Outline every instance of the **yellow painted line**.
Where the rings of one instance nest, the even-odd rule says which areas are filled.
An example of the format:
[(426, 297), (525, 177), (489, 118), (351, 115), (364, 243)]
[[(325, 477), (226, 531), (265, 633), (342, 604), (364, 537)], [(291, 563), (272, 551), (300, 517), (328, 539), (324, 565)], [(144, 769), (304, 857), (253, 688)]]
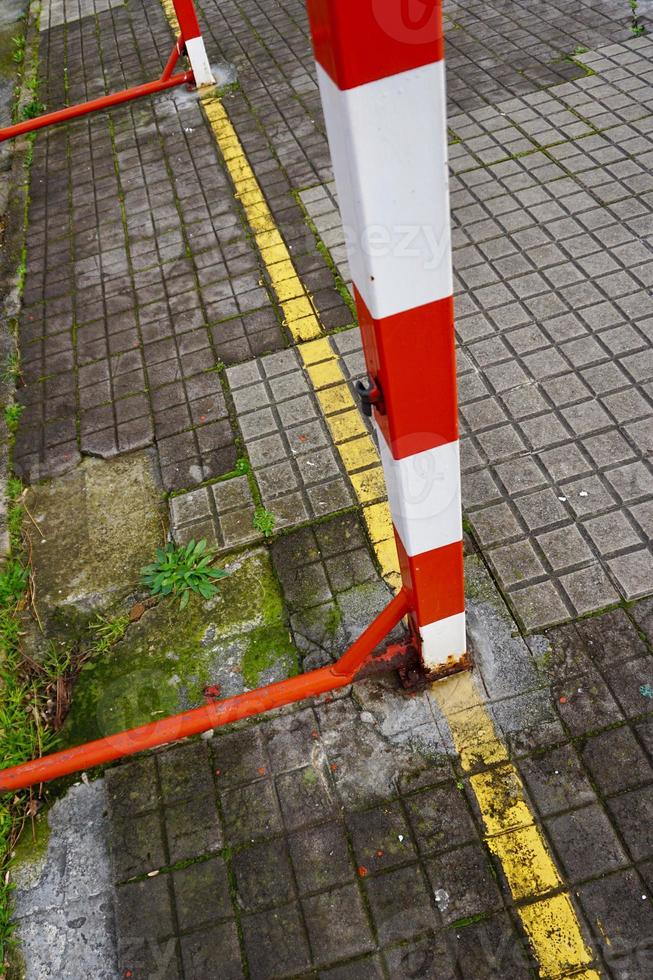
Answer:
[[(199, 92), (203, 109), (219, 147), (235, 188), (235, 195), (242, 205), (282, 311), (285, 323), (296, 343), (318, 337), (322, 331), (316, 308), (309, 292), (305, 288), (296, 270), (288, 249), (278, 229), (237, 134), (219, 97), (210, 90), (206, 93)], [(163, 9), (174, 33), (178, 36), (179, 28), (172, 0), (162, 0)]]
[[(433, 684), (432, 691), (447, 721), (464, 770), (470, 774), (469, 783), (476, 799), (483, 822), (488, 846), (499, 861), (539, 966), (540, 976), (544, 978), (582, 977), (586, 980), (599, 980), (600, 974), (591, 967), (594, 957), (583, 936), (580, 924), (568, 894), (561, 892), (562, 881), (553, 858), (526, 800), (522, 781), (497, 733), (492, 720), (478, 693), (471, 674), (463, 673)], [(473, 772), (480, 765), (493, 767), (480, 772)]]
[(366, 428), (341, 366), (339, 358), (327, 338), (299, 345), (298, 350), (329, 428), (334, 443), (358, 499), (371, 541), (385, 580), (394, 588), (398, 588), (401, 580), (391, 518), (387, 502), (384, 478), (377, 449)]

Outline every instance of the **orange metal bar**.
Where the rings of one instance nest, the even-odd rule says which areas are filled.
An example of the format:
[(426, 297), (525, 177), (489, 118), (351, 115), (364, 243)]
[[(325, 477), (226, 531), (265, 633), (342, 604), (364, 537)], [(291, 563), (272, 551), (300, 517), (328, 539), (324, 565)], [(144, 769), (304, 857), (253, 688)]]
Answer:
[(177, 40), (162, 74), (160, 80), (165, 81), (170, 78), (180, 56), (184, 43), (181, 35)]
[(0, 771), (0, 791), (14, 791), (22, 789), (187, 737), (351, 684), (374, 650), (409, 611), (410, 606), (408, 592), (403, 588), (382, 612), (335, 664), (243, 694), (196, 708), (166, 719), (148, 724)]
[(112, 94), (84, 103), (72, 106), (13, 125), (0, 130), (0, 142), (36, 130), (81, 116), (166, 90), (185, 83), (194, 83), (194, 76), (190, 70), (165, 79), (161, 79)]

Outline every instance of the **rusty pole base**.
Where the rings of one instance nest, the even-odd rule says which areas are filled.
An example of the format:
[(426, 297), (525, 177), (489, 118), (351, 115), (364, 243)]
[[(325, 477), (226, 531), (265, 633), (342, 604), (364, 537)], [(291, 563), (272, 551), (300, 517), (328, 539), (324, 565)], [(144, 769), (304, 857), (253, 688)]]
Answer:
[(398, 666), (400, 682), (405, 690), (414, 691), (426, 687), (428, 684), (471, 669), (473, 664), (471, 652), (468, 651), (458, 658), (451, 656), (443, 663), (434, 668), (427, 669), (419, 653), (420, 646), (419, 639), (415, 634), (414, 628), (411, 622), (411, 637), (405, 648), (407, 652), (412, 649), (416, 655), (411, 658), (406, 651), (404, 661)]

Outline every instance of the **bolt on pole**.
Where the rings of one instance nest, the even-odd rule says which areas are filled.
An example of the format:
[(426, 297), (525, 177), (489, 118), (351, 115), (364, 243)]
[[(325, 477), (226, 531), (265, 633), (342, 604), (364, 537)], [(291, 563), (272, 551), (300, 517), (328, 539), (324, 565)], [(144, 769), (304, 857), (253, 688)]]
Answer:
[(383, 465), (403, 581), (410, 595), (412, 623), (421, 639), (422, 659), (433, 678), (467, 666), (464, 600), (462, 528), (447, 151), (445, 71), (441, 0), (307, 0), (321, 96), (369, 378), (359, 389), (365, 409), (372, 415)]

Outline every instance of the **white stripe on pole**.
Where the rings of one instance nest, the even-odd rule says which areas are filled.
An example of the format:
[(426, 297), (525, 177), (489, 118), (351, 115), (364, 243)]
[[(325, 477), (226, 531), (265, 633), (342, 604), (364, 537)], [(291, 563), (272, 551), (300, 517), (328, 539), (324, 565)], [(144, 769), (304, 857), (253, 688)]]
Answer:
[(215, 85), (216, 81), (214, 77), (209, 63), (203, 38), (198, 36), (185, 41), (187, 55), (194, 75), (195, 83), (198, 88), (209, 85)]
[(459, 441), (453, 442), (399, 459), (394, 458), (379, 427), (375, 425), (393, 522), (408, 555), (413, 556), (462, 540), (462, 524), (459, 467)]
[(448, 657), (459, 658), (463, 656), (467, 650), (465, 619), (465, 612), (444, 618), (427, 625), (420, 625), (420, 631), (423, 645), (422, 654), (426, 665), (436, 666)]
[(390, 316), (452, 295), (451, 246), (443, 60), (343, 91), (339, 89), (318, 63), (317, 71), (353, 280), (374, 319)]

